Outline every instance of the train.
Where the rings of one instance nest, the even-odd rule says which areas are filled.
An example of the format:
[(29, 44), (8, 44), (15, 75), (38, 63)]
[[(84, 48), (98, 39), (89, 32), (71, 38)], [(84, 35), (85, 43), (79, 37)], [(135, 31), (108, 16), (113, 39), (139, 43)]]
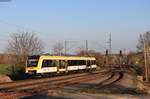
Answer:
[(47, 75), (63, 73), (76, 72), (83, 71), (83, 72), (87, 71), (91, 71), (96, 70), (97, 66), (96, 63), (96, 59), (93, 57), (85, 57), (69, 56), (53, 56), (37, 55), (32, 55), (34, 56), (29, 56), (26, 64), (25, 73), (28, 75), (32, 76), (43, 75)]

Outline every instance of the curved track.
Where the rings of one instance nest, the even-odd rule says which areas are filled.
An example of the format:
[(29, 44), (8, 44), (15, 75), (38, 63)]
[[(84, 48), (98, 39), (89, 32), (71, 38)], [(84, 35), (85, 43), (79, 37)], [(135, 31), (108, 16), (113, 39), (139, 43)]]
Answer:
[[(81, 74), (69, 75), (56, 78), (49, 79), (33, 80), (34, 81), (30, 80), (28, 81), (30, 82), (24, 82), (22, 81), (19, 83), (20, 82), (12, 83), (12, 86), (11, 83), (8, 83), (11, 85), (7, 85), (7, 86), (4, 84), (3, 88), (2, 85), (0, 86), (1, 90), (0, 97), (4, 97), (1, 99), (16, 99), (21, 97), (28, 96), (38, 93), (51, 89), (60, 88), (68, 85), (77, 83), (82, 82), (84, 82), (97, 79), (101, 77), (105, 74), (107, 73), (105, 72), (95, 72), (93, 73), (87, 73)], [(26, 79), (25, 81), (27, 81)]]
[(97, 84), (93, 86), (93, 85), (83, 89), (82, 91), (85, 92), (83, 91), (87, 92), (85, 91), (89, 90), (93, 89), (91, 90), (96, 89), (103, 89), (112, 87), (115, 83), (117, 83), (122, 80), (124, 76), (124, 72), (113, 72), (107, 77), (105, 77), (107, 78)]
[[(111, 70), (109, 69), (102, 72), (98, 71), (91, 73), (76, 74), (70, 75), (60, 76), (51, 78), (47, 78), (34, 80), (26, 80), (18, 82), (9, 83), (1, 85), (0, 86), (0, 97), (2, 97), (2, 99), (17, 99), (23, 97), (30, 96), (39, 93), (44, 92), (51, 89), (61, 88), (65, 86), (66, 86), (83, 82), (87, 82), (93, 80), (100, 79), (105, 76), (108, 75), (107, 78), (102, 81), (97, 85), (99, 86), (91, 86), (88, 88), (106, 88), (110, 87), (114, 84), (118, 82), (124, 77), (124, 73), (123, 73), (122, 69), (114, 68), (116, 69)], [(10, 85), (7, 85), (8, 84)]]
[(124, 73), (122, 72), (116, 72), (118, 73), (113, 73), (113, 75), (108, 79), (107, 79), (104, 81), (100, 83), (101, 88), (111, 87), (112, 85), (118, 82), (124, 77)]

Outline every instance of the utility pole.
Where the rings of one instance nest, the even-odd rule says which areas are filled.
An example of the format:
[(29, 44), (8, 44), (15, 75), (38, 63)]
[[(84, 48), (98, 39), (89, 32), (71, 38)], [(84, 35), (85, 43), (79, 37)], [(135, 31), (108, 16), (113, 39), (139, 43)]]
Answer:
[(64, 48), (65, 52), (64, 50), (65, 56), (66, 56), (67, 45), (67, 41), (65, 39), (64, 43), (65, 41), (65, 50)]
[(86, 53), (88, 57), (88, 40), (86, 40)]
[(110, 32), (109, 39), (109, 55), (112, 56), (111, 49), (112, 51), (112, 43), (111, 34)]
[(88, 50), (88, 40), (86, 40), (86, 53)]
[(124, 51), (124, 55), (126, 55), (126, 48), (124, 48), (123, 51)]
[(144, 39), (144, 56), (145, 68), (145, 72), (146, 82), (148, 82), (148, 73), (147, 60), (147, 45)]
[(112, 55), (112, 51), (111, 53), (112, 45), (111, 32), (109, 35), (109, 41), (108, 42), (109, 46), (108, 50), (109, 52), (108, 59), (108, 63), (110, 66), (111, 68), (112, 61), (111, 63), (112, 59), (111, 61)]
[(123, 51), (124, 51), (123, 56), (123, 63), (126, 64), (127, 64), (127, 57), (126, 52), (126, 48), (124, 48)]

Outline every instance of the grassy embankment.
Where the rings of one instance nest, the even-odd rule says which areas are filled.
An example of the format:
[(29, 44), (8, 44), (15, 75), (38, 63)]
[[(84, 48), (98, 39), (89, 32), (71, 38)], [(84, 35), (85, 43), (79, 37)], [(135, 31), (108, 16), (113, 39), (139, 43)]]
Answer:
[(11, 77), (13, 79), (17, 79), (15, 80), (20, 79), (24, 79), (25, 78), (25, 74), (23, 66), (13, 66), (9, 64), (0, 64), (0, 75), (7, 75)]
[(11, 75), (12, 73), (9, 69), (12, 67), (8, 64), (0, 64), (0, 74), (7, 75)]

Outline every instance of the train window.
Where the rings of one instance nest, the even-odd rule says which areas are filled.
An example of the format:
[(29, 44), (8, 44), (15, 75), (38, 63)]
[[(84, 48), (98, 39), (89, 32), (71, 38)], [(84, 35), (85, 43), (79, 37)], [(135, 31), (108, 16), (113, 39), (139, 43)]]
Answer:
[(90, 60), (87, 60), (87, 66), (90, 66), (91, 64)]
[(79, 65), (79, 60), (68, 60), (68, 66), (74, 66)]
[(93, 59), (91, 62), (92, 65), (95, 65), (96, 63), (95, 59), (94, 61)]
[(78, 63), (78, 65), (82, 65), (82, 60), (79, 60)]
[(86, 61), (84, 59), (82, 62), (82, 65), (86, 65)]
[(71, 66), (71, 60), (66, 61), (68, 62), (68, 66)]
[(36, 67), (38, 63), (38, 60), (34, 59), (30, 59), (29, 61), (28, 59), (28, 65), (26, 66), (31, 67)]
[(56, 64), (56, 60), (43, 60), (42, 67), (56, 67), (57, 63)]
[(94, 61), (94, 65), (96, 65), (96, 61), (94, 59), (93, 63)]
[(57, 65), (57, 61), (56, 60), (52, 60), (51, 68), (52, 67), (56, 67)]
[(86, 61), (84, 60), (79, 60), (79, 65), (86, 65)]

